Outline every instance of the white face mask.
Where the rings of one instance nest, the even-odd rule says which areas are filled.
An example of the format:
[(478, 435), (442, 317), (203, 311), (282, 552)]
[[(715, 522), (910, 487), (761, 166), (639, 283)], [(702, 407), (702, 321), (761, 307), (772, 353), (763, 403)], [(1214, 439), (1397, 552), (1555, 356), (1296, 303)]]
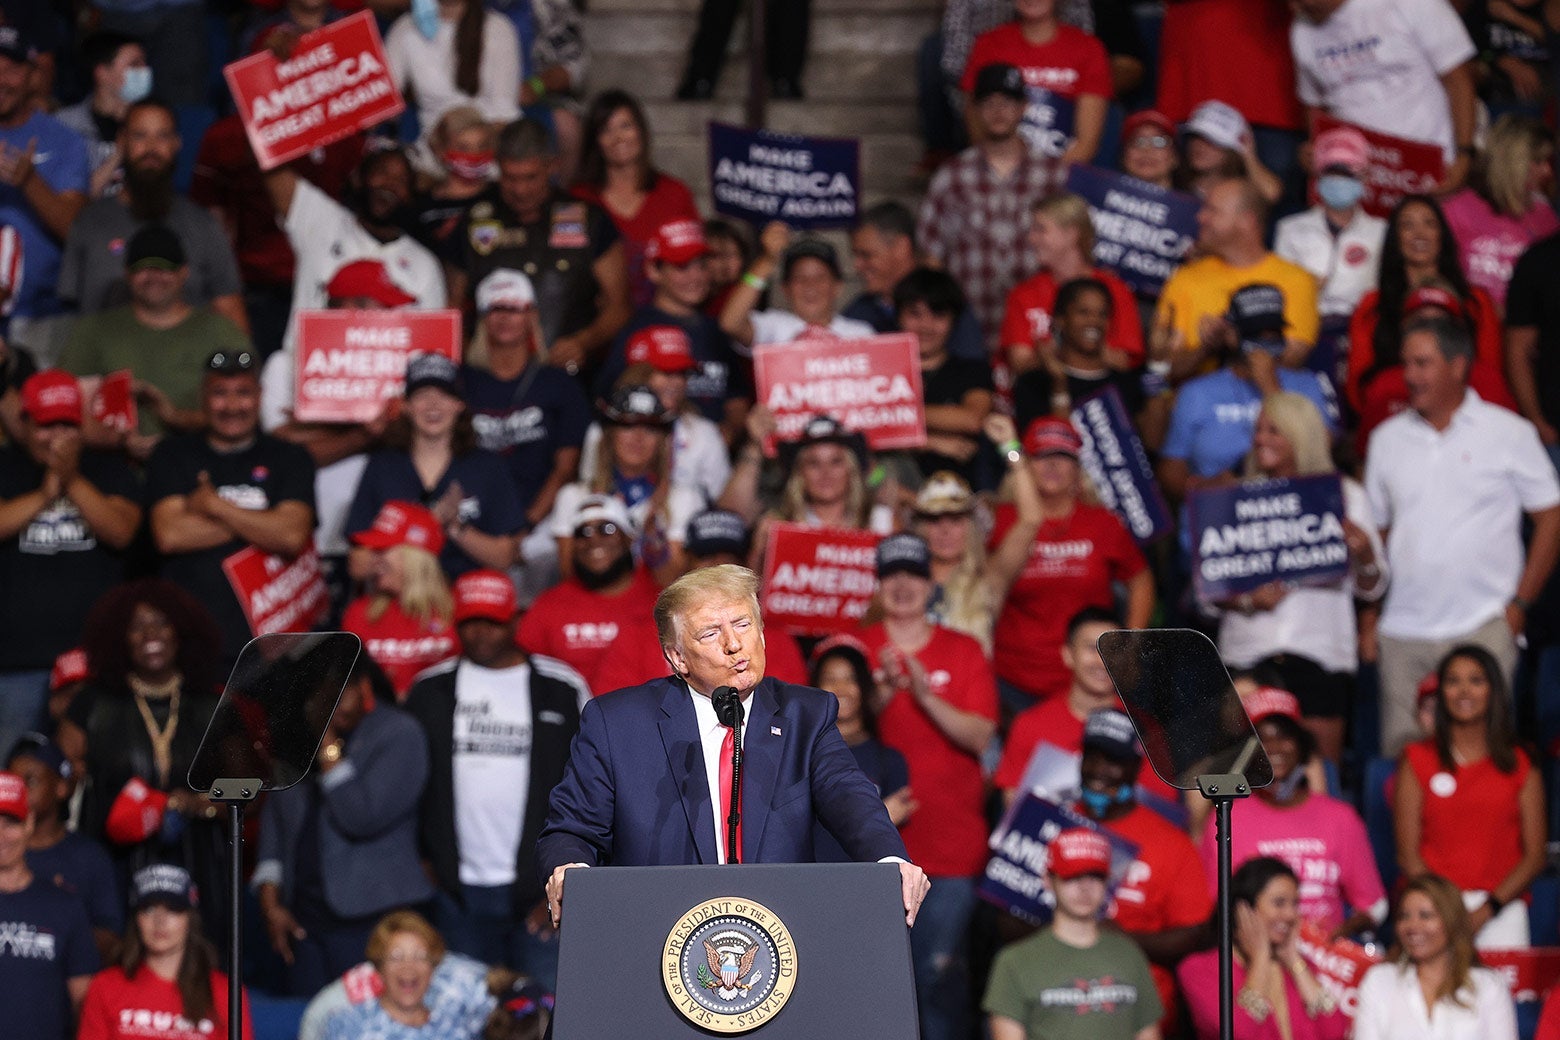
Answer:
[(145, 65), (126, 68), (118, 93), (120, 100), (128, 104), (134, 104), (149, 96), (153, 86), (153, 70)]

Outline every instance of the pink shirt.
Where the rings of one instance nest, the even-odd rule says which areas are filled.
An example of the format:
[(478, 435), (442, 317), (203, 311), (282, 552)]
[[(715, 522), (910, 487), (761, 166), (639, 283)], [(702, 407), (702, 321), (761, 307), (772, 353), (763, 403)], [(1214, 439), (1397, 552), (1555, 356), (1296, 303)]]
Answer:
[(1498, 213), (1473, 189), (1464, 188), (1443, 203), (1443, 210), (1456, 238), (1462, 266), (1470, 284), (1487, 290), (1503, 314), (1507, 288), (1516, 260), (1535, 241), (1560, 229), (1560, 219), (1546, 199), (1535, 198), (1527, 212), (1520, 217), (1514, 218)]
[[(1298, 807), (1280, 809), (1258, 796), (1240, 801), (1233, 806), (1232, 864), (1236, 868), (1253, 857), (1269, 856), (1287, 863), (1300, 879), (1300, 915), (1331, 931), (1346, 919), (1345, 906), (1367, 912), (1386, 895), (1363, 822), (1350, 805), (1329, 796), (1312, 794)], [(1204, 833), (1200, 853), (1209, 875), (1210, 891), (1217, 893), (1215, 827), (1209, 826)]]
[[(1187, 956), (1178, 967), (1177, 975), (1183, 997), (1189, 1010), (1197, 1040), (1215, 1040), (1219, 1037), (1218, 950), (1208, 950)], [(1350, 1020), (1339, 1008), (1313, 1019), (1305, 1013), (1303, 1000), (1287, 972), (1283, 975), (1291, 1029), (1291, 1040), (1341, 1040), (1348, 1032)], [(1278, 1015), (1270, 1014), (1259, 1024), (1237, 1001), (1234, 1008), (1233, 1033), (1235, 1040), (1279, 1040)], [(1244, 982), (1245, 970), (1237, 957), (1233, 965), (1234, 988), (1238, 993)]]

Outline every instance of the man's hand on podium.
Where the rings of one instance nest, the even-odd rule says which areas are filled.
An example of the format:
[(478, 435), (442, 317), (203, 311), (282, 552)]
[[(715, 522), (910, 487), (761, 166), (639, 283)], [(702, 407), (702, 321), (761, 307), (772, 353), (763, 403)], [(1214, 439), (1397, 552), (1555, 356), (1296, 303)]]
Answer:
[(559, 866), (555, 869), (545, 887), (548, 909), (550, 914), (552, 925), (555, 929), (559, 927), (561, 919), (564, 878), (566, 871), (575, 868), (588, 868), (588, 864), (576, 862)]
[(930, 882), (922, 868), (909, 862), (899, 861), (903, 899), (906, 910), (906, 921), (908, 926), (913, 926), (919, 909), (929, 890)]

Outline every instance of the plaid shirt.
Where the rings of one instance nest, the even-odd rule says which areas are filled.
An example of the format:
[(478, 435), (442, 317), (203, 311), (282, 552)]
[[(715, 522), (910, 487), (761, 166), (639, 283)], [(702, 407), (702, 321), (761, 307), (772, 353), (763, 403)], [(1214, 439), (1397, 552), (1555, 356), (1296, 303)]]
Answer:
[(1067, 168), (1054, 159), (1025, 151), (1017, 167), (1005, 178), (999, 178), (989, 166), (980, 147), (970, 147), (942, 167), (934, 177), (920, 209), (917, 233), (923, 251), (942, 265), (960, 283), (981, 326), (989, 352), (996, 350), (1007, 295), (1016, 284), (1038, 272), (1038, 263), (1026, 240), (1033, 204), (1063, 188)]

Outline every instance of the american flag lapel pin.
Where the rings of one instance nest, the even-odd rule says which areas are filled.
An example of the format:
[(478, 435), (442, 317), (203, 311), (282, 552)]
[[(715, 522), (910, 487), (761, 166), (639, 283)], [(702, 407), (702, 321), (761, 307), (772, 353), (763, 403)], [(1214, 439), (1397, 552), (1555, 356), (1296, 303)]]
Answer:
[(781, 736), (782, 732), (781, 728), (777, 726), (771, 726), (770, 731), (771, 735), (776, 736)]

